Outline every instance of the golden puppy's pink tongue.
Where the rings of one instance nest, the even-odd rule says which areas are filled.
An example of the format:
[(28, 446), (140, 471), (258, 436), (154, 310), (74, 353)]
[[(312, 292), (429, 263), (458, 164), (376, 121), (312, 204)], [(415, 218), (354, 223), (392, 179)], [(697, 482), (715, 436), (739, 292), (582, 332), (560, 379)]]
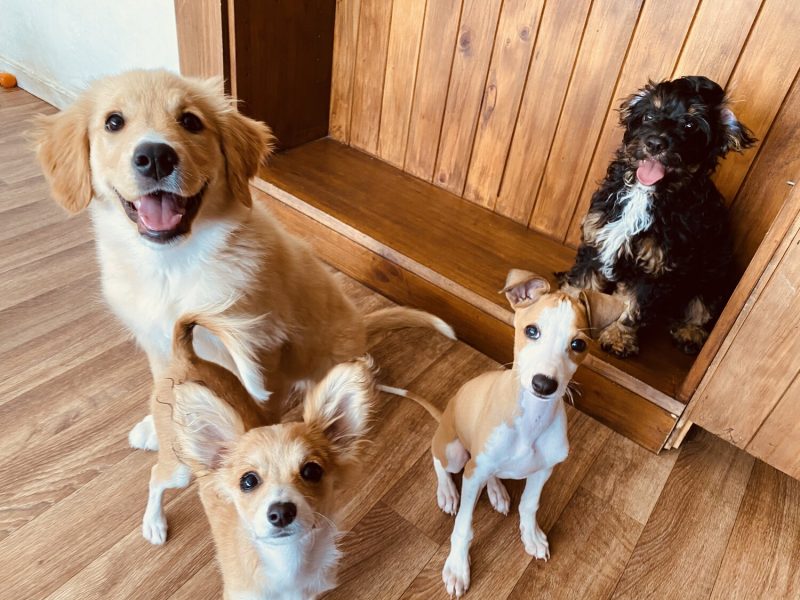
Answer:
[(650, 186), (653, 185), (663, 178), (665, 174), (665, 169), (663, 164), (656, 160), (652, 159), (645, 159), (640, 162), (636, 172), (637, 180), (644, 185)]
[(139, 213), (139, 217), (146, 228), (155, 232), (172, 230), (179, 224), (185, 211), (173, 194), (166, 193), (162, 193), (158, 195), (152, 195), (142, 196), (134, 203)]

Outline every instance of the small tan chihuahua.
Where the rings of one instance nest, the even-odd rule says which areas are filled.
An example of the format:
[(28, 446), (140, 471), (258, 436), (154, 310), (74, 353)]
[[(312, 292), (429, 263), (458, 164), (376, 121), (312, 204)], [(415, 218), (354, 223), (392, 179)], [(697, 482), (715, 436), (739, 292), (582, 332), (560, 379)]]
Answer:
[(336, 546), (338, 533), (334, 521), (336, 497), (346, 486), (360, 459), (372, 408), (373, 389), (371, 363), (365, 359), (337, 365), (315, 386), (306, 393), (302, 422), (267, 424), (262, 410), (234, 375), (218, 365), (199, 359), (192, 348), (192, 330), (195, 324), (204, 326), (225, 342), (224, 324), (212, 318), (188, 317), (175, 325), (172, 376), (164, 382), (163, 398), (174, 397), (174, 414), (170, 417), (177, 456), (190, 465), (198, 477), (201, 499), (210, 523), (223, 578), (225, 599), (309, 599), (335, 587), (335, 575), (340, 553)]

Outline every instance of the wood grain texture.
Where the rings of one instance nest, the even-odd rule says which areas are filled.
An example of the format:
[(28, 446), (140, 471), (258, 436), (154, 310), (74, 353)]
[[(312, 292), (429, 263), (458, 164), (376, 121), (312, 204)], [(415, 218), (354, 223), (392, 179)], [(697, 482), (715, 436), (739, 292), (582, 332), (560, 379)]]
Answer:
[(614, 88), (641, 6), (638, 0), (597, 0), (593, 3), (568, 93), (563, 108), (530, 222), (532, 228), (562, 241), (566, 238), (572, 212), (564, 207), (573, 207), (581, 188), (583, 179), (580, 174), (585, 173), (591, 160), (596, 140), (608, 110)]
[(760, 144), (760, 148), (747, 177), (730, 209), (734, 243), (734, 251), (738, 269), (743, 272), (756, 252), (772, 222), (787, 199), (792, 189), (790, 182), (800, 182), (800, 138), (794, 133), (800, 129), (800, 77), (796, 77), (795, 81), (772, 125), (768, 134)]
[(520, 2), (505, 3), (501, 12), (477, 126), (464, 194), (465, 199), (493, 209), (499, 190), (500, 184), (526, 78), (521, 75), (528, 72), (544, 2), (540, 0), (524, 0)]
[(432, 181), (452, 65), (456, 48), (456, 41), (461, 13), (462, 0), (438, 0), (427, 2), (426, 6), (412, 110), (410, 118), (404, 170), (426, 181)]
[(531, 215), (558, 122), (563, 101), (566, 94), (591, 4), (590, 0), (578, 0), (571, 2), (546, 2), (544, 9), (525, 89), (499, 195), (495, 205), (496, 212), (527, 225)]
[[(738, 118), (749, 127), (757, 138), (763, 139), (800, 69), (800, 35), (775, 35), (783, 29), (796, 32), (800, 30), (800, 2), (783, 2), (772, 0), (764, 3), (733, 73), (727, 91), (734, 102), (733, 109)], [(715, 177), (716, 185), (728, 200), (733, 199), (756, 154), (752, 149), (741, 154), (733, 153), (724, 161)]]
[(763, 0), (703, 0), (699, 6), (679, 59), (672, 74), (673, 78), (688, 75), (705, 75), (725, 87), (760, 8)]
[[(669, 78), (683, 45), (684, 37), (696, 12), (698, 1), (685, 1), (676, 3), (667, 0), (644, 3), (637, 25), (612, 98), (592, 160), (585, 177), (577, 172), (576, 177), (585, 181), (569, 227), (566, 242), (573, 247), (580, 243), (580, 230), (582, 222), (598, 182), (604, 178), (607, 167), (622, 139), (623, 131), (619, 124), (619, 105), (623, 99), (645, 85), (649, 80), (658, 81)], [(658, 47), (658, 52), (649, 51), (654, 47)]]
[(208, 78), (213, 77), (226, 78), (229, 74), (225, 59), (225, 31), (223, 13), (224, 3), (220, 0), (175, 0), (174, 4), (181, 75)]
[(800, 452), (798, 452), (797, 441), (800, 437), (800, 377), (795, 377), (793, 382), (782, 396), (775, 407), (769, 415), (761, 424), (753, 438), (746, 448), (749, 453), (759, 458), (794, 478), (800, 479)]
[(426, 0), (394, 0), (388, 46), (385, 80), (383, 94), (378, 149), (378, 155), (389, 164), (402, 168), (405, 158), (409, 121), (415, 85)]
[(372, 154), (376, 153), (378, 144), (382, 101), (389, 33), (392, 10), (392, 2), (383, 0), (361, 0), (359, 19), (359, 29), (357, 41), (352, 103), (350, 123), (350, 140), (352, 145)]
[(459, 196), (463, 191), (483, 92), (485, 85), (502, 0), (464, 0), (456, 49), (450, 78), (433, 183)]
[(752, 471), (737, 519), (727, 547), (727, 551), (710, 597), (714, 600), (743, 600), (751, 598), (796, 598), (800, 596), (800, 570), (795, 568), (800, 560), (800, 483), (774, 470), (760, 461), (756, 461)]
[[(737, 452), (735, 448), (702, 430), (695, 430), (693, 438), (684, 442), (677, 460), (648, 522), (643, 529), (633, 553), (612, 597), (638, 599), (646, 597), (657, 598), (674, 596), (680, 589), (680, 597), (688, 599), (708, 598), (713, 587), (745, 490), (753, 463), (752, 457)], [(702, 539), (696, 535), (696, 531), (703, 531)]]
[(345, 143), (349, 142), (351, 111), (352, 105), (354, 72), (361, 0), (337, 0), (335, 21), (331, 95), (329, 125), (329, 135), (339, 141)]

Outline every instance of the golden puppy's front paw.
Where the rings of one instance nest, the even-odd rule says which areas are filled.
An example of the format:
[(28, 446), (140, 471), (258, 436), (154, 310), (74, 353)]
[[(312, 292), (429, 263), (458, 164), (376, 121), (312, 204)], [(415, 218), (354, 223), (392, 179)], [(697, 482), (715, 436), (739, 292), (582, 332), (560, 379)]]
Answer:
[(608, 326), (600, 335), (598, 339), (602, 349), (621, 358), (625, 358), (639, 353), (638, 339), (636, 332), (633, 328), (623, 325), (618, 321)]

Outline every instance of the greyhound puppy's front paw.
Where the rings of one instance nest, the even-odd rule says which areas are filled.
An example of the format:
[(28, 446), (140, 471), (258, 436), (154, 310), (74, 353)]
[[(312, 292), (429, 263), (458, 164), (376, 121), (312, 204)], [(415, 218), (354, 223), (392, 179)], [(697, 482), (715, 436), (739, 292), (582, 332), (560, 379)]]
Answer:
[(452, 515), (456, 515), (459, 502), (459, 494), (456, 485), (449, 476), (438, 482), (437, 493), (437, 501), (440, 509), (447, 514)]
[(536, 522), (531, 526), (521, 525), (521, 539), (527, 553), (535, 558), (547, 561), (550, 557), (549, 544), (546, 536)]
[(618, 321), (613, 323), (603, 330), (598, 339), (602, 349), (621, 358), (633, 356), (639, 353), (638, 339), (635, 330), (630, 327), (623, 325)]
[(510, 508), (510, 497), (503, 483), (497, 477), (492, 477), (488, 479), (487, 488), (487, 493), (492, 507), (498, 512), (504, 515), (508, 515)]
[(446, 561), (442, 574), (443, 581), (445, 585), (447, 592), (450, 596), (460, 597), (464, 595), (469, 587), (470, 583), (470, 568), (468, 556), (459, 556), (451, 550), (451, 552)]

